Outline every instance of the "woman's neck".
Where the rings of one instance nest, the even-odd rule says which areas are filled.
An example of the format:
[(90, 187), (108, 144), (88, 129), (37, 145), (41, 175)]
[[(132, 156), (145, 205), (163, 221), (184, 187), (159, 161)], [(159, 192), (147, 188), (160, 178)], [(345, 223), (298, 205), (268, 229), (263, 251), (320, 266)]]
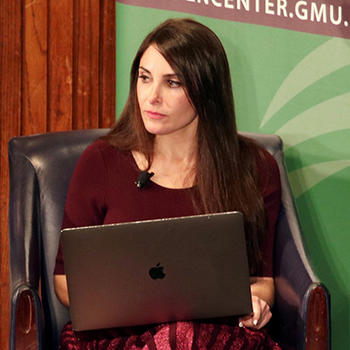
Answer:
[(173, 188), (181, 188), (192, 187), (194, 183), (197, 155), (197, 143), (195, 138), (178, 138), (177, 135), (162, 135), (155, 138), (153, 158), (150, 170), (155, 173), (153, 181), (163, 186)]
[(186, 138), (182, 138), (175, 135), (157, 135), (154, 142), (154, 148), (153, 153), (154, 159), (160, 158), (162, 161), (177, 162), (187, 163), (191, 163), (195, 162), (196, 158), (197, 150), (197, 144), (196, 137)]
[[(152, 163), (149, 169), (150, 172), (154, 172), (154, 176), (152, 177), (152, 181), (164, 187), (173, 188), (185, 188), (192, 187), (194, 183), (196, 171), (197, 153), (197, 140), (196, 136), (192, 137), (182, 137), (179, 135), (172, 134), (168, 135), (158, 135), (155, 137)], [(142, 171), (147, 167), (147, 162), (144, 156), (138, 152), (133, 152), (133, 155), (137, 164)]]

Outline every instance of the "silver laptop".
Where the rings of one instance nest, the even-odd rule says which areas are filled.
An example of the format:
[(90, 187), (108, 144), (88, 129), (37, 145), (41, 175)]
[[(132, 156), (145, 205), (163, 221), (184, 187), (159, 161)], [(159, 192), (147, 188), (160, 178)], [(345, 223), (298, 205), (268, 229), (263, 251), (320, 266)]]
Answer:
[(62, 239), (65, 269), (67, 277), (72, 325), (75, 330), (86, 330), (149, 324), (180, 320), (202, 319), (249, 314), (252, 310), (251, 303), (249, 273), (242, 214), (238, 212), (224, 213), (154, 220), (66, 229), (62, 230)]

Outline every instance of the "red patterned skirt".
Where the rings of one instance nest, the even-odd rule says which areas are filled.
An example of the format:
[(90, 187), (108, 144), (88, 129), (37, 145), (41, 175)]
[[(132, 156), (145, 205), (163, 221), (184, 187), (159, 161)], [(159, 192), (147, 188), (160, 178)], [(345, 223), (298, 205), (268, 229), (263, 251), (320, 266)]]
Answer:
[(141, 350), (202, 350), (206, 349), (215, 350), (263, 350), (267, 349), (276, 350), (281, 350), (280, 346), (272, 340), (264, 329), (258, 331), (245, 328), (241, 328), (236, 325), (206, 322), (199, 322), (188, 321), (184, 322), (167, 323), (151, 326), (144, 326), (80, 332), (75, 332), (72, 328), (71, 323), (66, 324), (62, 332), (60, 350)]

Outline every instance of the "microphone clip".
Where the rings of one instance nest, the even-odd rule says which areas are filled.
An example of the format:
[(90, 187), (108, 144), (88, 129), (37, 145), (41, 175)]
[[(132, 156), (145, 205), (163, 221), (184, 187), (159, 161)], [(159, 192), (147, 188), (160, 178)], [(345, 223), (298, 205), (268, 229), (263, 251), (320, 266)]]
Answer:
[(153, 172), (141, 171), (138, 176), (137, 181), (134, 182), (136, 185), (140, 190), (147, 184), (150, 179), (154, 174)]

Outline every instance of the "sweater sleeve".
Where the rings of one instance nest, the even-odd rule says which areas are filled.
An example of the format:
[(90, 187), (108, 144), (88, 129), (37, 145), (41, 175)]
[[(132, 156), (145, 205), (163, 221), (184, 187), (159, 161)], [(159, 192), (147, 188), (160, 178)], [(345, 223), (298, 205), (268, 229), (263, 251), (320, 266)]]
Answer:
[[(75, 168), (70, 182), (65, 205), (62, 228), (67, 228), (83, 226), (99, 225), (103, 223), (105, 212), (105, 194), (107, 183), (107, 171), (103, 157), (99, 146), (101, 141), (97, 141), (85, 150), (79, 159)], [(61, 242), (60, 241), (56, 261), (54, 274), (64, 274), (64, 267)]]

